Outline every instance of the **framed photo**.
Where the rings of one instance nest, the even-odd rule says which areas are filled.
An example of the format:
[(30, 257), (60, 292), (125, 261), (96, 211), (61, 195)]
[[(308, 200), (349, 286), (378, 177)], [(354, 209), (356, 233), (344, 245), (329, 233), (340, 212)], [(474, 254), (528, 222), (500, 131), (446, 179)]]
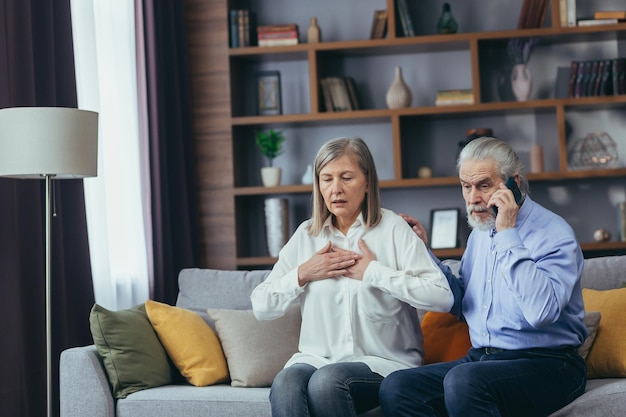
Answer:
[(431, 210), (431, 220), (430, 245), (431, 249), (446, 249), (457, 248), (459, 244), (459, 229), (460, 209), (456, 208), (449, 209), (439, 209)]
[(277, 115), (282, 114), (281, 89), (280, 71), (261, 71), (256, 74), (257, 106), (257, 115)]

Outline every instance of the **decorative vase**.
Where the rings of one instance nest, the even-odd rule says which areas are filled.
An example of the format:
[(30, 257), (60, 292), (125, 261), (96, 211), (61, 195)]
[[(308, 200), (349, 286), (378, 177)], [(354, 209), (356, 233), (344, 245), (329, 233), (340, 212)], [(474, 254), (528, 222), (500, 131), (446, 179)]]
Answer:
[(452, 14), (451, 9), (449, 3), (445, 2), (442, 7), (442, 13), (438, 21), (437, 26), (437, 31), (441, 34), (445, 34), (456, 33), (458, 29), (458, 25)]
[(268, 254), (272, 257), (276, 258), (282, 248), (286, 243), (289, 237), (289, 206), (287, 198), (269, 198), (264, 201), (265, 222), (267, 246)]
[(527, 101), (530, 96), (531, 91), (532, 87), (532, 77), (530, 72), (528, 68), (525, 64), (516, 64), (513, 68), (511, 75), (511, 83), (512, 91), (517, 101)]
[(282, 172), (281, 168), (277, 167), (261, 167), (261, 174), (262, 182), (265, 187), (275, 187), (280, 185)]
[(302, 184), (312, 184), (314, 179), (313, 169), (311, 164), (309, 164), (306, 169), (301, 179)]
[(317, 43), (321, 42), (321, 31), (318, 25), (316, 17), (311, 17), (310, 21), (310, 25), (307, 32), (307, 42), (310, 43)]
[(530, 149), (530, 173), (539, 173), (544, 171), (544, 164), (543, 147), (540, 145), (532, 145)]
[(412, 102), (412, 94), (409, 88), (405, 82), (402, 75), (402, 70), (400, 66), (395, 68), (395, 76), (392, 83), (389, 88), (386, 95), (386, 101), (389, 108), (394, 109), (409, 107)]

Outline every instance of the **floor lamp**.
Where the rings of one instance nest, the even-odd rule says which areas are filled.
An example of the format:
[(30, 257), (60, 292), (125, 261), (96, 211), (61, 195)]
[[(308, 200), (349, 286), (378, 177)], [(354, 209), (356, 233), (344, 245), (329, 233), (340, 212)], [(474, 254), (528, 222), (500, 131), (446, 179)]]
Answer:
[(45, 180), (46, 199), (45, 204), (46, 223), (45, 228), (45, 286), (46, 330), (47, 416), (52, 417), (52, 355), (51, 332), (51, 192), (52, 180), (90, 177), (97, 176), (98, 113), (69, 108), (35, 107), (16, 107), (0, 109), (0, 176), (16, 178)]

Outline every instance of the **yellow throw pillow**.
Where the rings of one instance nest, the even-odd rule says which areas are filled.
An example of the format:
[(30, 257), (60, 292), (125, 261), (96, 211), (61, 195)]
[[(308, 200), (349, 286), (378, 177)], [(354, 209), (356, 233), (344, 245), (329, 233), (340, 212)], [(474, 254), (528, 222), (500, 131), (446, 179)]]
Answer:
[(586, 359), (588, 371), (588, 378), (621, 377), (626, 377), (626, 316), (624, 316), (624, 307), (626, 303), (626, 288), (600, 291), (584, 288), (583, 293), (584, 306), (586, 311), (598, 311), (602, 314), (595, 340)]
[(220, 343), (216, 335), (209, 325), (196, 313), (192, 311), (149, 300), (145, 304), (147, 315), (162, 344), (172, 361), (188, 382), (196, 386), (205, 386), (227, 381), (229, 376), (226, 360)]

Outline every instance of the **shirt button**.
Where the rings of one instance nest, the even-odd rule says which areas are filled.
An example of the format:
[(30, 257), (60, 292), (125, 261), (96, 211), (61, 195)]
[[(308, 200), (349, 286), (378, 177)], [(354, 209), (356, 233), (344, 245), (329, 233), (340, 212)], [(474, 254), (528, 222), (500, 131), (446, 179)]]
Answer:
[(483, 309), (487, 309), (489, 307), (487, 305), (483, 305)]
[(485, 333), (482, 334), (482, 336), (486, 337), (487, 335), (486, 331)]

